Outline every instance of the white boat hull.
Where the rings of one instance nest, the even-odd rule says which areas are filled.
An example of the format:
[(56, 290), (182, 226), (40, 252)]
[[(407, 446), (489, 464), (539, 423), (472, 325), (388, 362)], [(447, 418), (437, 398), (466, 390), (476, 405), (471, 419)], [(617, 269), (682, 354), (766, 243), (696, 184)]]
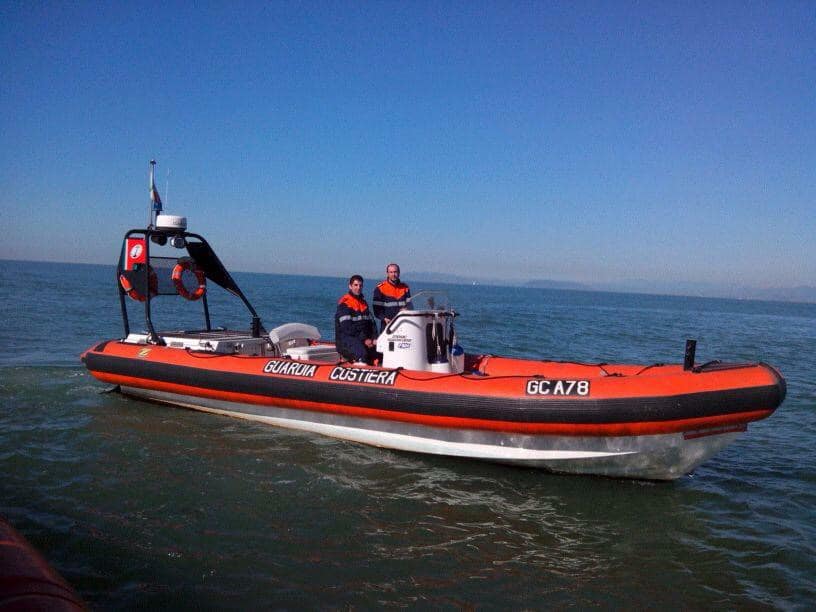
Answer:
[(340, 439), (396, 450), (473, 459), (545, 469), (554, 472), (656, 480), (672, 480), (687, 474), (736, 439), (745, 428), (721, 428), (697, 432), (631, 436), (579, 436), (522, 434), (470, 429), (436, 427), (383, 419), (354, 417), (322, 412), (233, 402), (126, 386), (121, 386), (121, 391), (126, 395), (210, 413), (260, 422), (284, 428), (302, 430)]

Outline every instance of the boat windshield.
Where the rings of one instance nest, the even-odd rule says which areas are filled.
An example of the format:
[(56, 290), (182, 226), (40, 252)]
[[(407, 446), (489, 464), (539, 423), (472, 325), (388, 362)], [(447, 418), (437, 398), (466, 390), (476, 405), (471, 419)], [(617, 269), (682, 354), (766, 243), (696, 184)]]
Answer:
[(451, 311), (451, 306), (449, 297), (445, 291), (429, 291), (422, 291), (410, 297), (408, 308), (415, 311)]

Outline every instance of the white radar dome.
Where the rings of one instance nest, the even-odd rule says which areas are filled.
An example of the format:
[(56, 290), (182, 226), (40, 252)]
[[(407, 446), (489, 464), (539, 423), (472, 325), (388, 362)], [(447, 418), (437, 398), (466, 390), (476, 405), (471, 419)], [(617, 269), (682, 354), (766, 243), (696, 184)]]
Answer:
[(156, 229), (186, 230), (187, 226), (186, 216), (170, 215), (162, 214), (164, 215), (157, 215), (156, 220)]

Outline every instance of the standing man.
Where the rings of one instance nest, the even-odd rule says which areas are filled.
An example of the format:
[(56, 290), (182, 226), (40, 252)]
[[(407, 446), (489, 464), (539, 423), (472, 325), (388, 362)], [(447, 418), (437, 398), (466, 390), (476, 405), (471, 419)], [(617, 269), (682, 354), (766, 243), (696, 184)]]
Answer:
[(366, 363), (372, 363), (376, 353), (376, 325), (362, 292), (364, 281), (360, 275), (353, 275), (349, 280), (349, 291), (339, 299), (335, 315), (335, 334), (337, 349), (343, 357), (355, 362)]
[(381, 332), (402, 308), (406, 307), (410, 298), (410, 286), (400, 281), (400, 266), (394, 263), (389, 263), (386, 268), (387, 277), (375, 289), (373, 293), (373, 305), (374, 315), (381, 320)]

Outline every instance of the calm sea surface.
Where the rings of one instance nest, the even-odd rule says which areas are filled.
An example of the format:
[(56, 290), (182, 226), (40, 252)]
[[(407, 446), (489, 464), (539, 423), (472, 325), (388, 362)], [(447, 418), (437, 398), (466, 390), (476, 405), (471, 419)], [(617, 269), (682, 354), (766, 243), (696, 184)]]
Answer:
[[(548, 474), (540, 471), (396, 452), (128, 399), (104, 390), (80, 365), (78, 354), (94, 342), (122, 334), (113, 267), (0, 262), (0, 510), (96, 609), (165, 608), (511, 608), (593, 607), (622, 608), (813, 609), (816, 594), (816, 305), (467, 286), (445, 286), (460, 313), (457, 330), (467, 351), (544, 358), (645, 363), (682, 361), (684, 338), (698, 339), (698, 360), (761, 360), (778, 366), (788, 380), (788, 398), (773, 417), (752, 425), (740, 440), (690, 475), (670, 484)], [(268, 327), (291, 321), (311, 322), (330, 338), (335, 300), (346, 288), (342, 279), (251, 274), (235, 275)], [(248, 325), (248, 318), (212, 289), (213, 322)], [(157, 318), (185, 324), (176, 299), (158, 298)], [(135, 308), (135, 328), (144, 327)]]

